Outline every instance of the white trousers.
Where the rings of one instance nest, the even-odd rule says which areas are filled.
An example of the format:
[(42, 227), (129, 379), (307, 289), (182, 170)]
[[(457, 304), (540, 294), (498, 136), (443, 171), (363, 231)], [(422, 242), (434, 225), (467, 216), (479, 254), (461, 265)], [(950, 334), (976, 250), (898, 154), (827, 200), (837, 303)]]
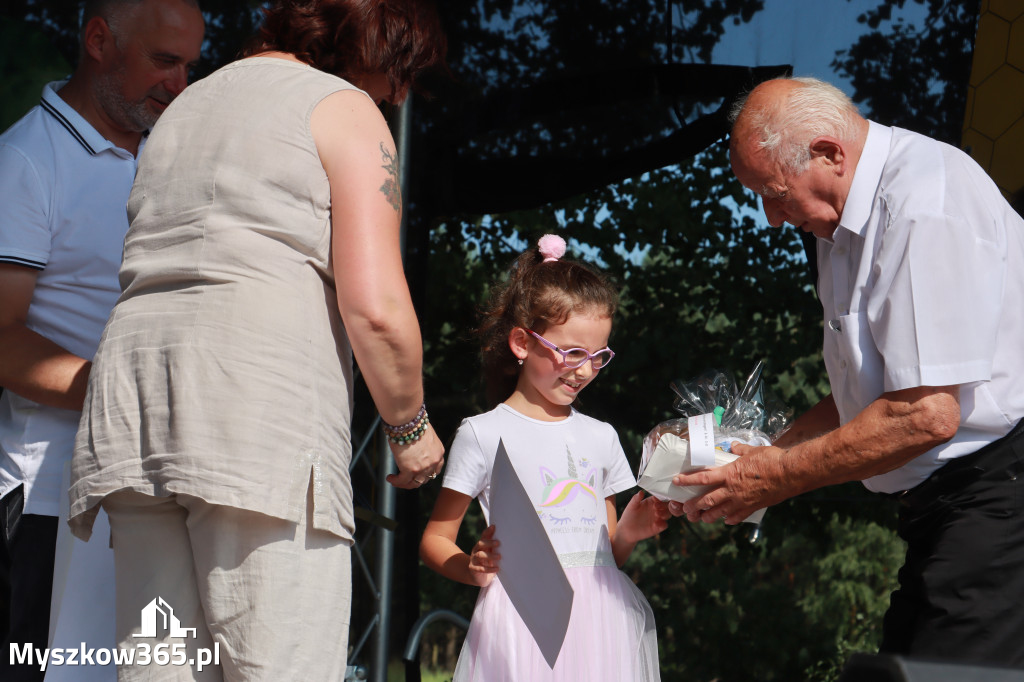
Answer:
[[(110, 531), (106, 513), (101, 509), (94, 522), (91, 540), (85, 542), (73, 536), (68, 525), (69, 504), (68, 495), (62, 495), (56, 545), (53, 584), (51, 599), (49, 644), (51, 648), (65, 650), (69, 648), (102, 649), (109, 650), (115, 647), (115, 594), (113, 553), (109, 547)], [(88, 665), (48, 665), (45, 675), (45, 682), (115, 682), (117, 669), (112, 661), (94, 661)], [(70, 488), (70, 461), (64, 467), (62, 490)]]
[(335, 535), (308, 525), (309, 508), (298, 524), (254, 512), (209, 503), (191, 496), (154, 497), (129, 490), (108, 495), (102, 503), (109, 517), (114, 554), (117, 597), (116, 639), (120, 648), (134, 651), (133, 664), (117, 666), (120, 682), (302, 680), (306, 682), (341, 682), (345, 673), (351, 594), (350, 544)]

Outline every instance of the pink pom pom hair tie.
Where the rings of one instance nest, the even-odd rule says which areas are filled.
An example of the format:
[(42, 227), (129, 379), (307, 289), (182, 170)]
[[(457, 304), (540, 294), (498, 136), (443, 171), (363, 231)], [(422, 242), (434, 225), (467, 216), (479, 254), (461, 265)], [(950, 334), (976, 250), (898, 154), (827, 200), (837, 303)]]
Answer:
[(543, 262), (556, 261), (564, 255), (566, 251), (566, 243), (564, 239), (559, 236), (551, 234), (546, 234), (538, 240), (538, 249), (540, 253), (544, 258)]

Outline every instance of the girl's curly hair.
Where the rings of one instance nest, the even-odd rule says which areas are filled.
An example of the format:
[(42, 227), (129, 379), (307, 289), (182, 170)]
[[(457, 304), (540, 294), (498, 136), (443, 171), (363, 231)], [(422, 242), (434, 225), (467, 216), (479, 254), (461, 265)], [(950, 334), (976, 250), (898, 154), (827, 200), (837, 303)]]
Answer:
[(519, 327), (542, 334), (548, 327), (564, 323), (571, 313), (595, 313), (612, 317), (618, 307), (618, 292), (605, 276), (581, 262), (562, 259), (546, 261), (537, 248), (531, 248), (516, 258), (509, 267), (507, 278), (493, 287), (488, 301), (481, 312), (482, 320), (476, 331), (482, 342), (481, 354), (488, 404), (493, 407), (510, 396), (515, 389), (519, 371), (518, 360), (509, 347), (508, 338), (514, 328)]

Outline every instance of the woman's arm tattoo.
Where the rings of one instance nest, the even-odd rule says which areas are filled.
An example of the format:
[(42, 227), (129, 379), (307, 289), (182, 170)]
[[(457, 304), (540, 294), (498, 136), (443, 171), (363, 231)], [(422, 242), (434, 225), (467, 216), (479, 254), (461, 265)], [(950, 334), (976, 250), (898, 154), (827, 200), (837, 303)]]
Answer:
[(381, 141), (380, 146), (384, 163), (382, 166), (387, 172), (389, 176), (380, 188), (389, 203), (397, 212), (401, 213), (402, 200), (398, 172), (398, 163), (397, 156), (389, 151)]

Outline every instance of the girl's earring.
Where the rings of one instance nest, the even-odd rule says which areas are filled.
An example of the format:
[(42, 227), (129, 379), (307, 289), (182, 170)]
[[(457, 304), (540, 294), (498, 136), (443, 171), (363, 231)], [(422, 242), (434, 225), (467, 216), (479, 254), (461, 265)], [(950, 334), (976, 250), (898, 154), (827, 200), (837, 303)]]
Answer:
[(524, 361), (521, 357), (518, 361), (518, 365), (522, 366), (524, 362)]

